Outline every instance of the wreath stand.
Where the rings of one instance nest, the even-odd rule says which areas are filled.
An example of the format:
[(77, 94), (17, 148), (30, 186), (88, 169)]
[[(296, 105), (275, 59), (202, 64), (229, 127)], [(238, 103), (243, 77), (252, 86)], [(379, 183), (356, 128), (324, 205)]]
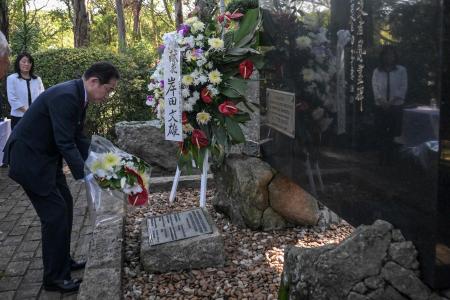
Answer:
[[(207, 178), (208, 166), (209, 150), (206, 150), (205, 155), (203, 162), (201, 179), (200, 196), (200, 206), (201, 208), (205, 208), (206, 204), (206, 198)], [(174, 178), (172, 187), (169, 199), (169, 202), (172, 204), (176, 196), (176, 192), (181, 172), (181, 171), (177, 165), (177, 167), (176, 172)]]

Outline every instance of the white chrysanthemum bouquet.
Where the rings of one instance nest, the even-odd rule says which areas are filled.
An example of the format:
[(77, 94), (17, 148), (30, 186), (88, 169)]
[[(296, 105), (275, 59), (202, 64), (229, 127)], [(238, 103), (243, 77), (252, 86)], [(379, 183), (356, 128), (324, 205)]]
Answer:
[[(122, 151), (114, 146), (105, 139), (95, 136), (93, 139), (89, 156), (86, 162), (86, 166), (93, 175), (96, 182), (100, 188), (110, 190), (117, 190), (122, 192), (127, 195), (128, 202), (133, 205), (145, 205), (148, 201), (149, 191), (150, 167), (144, 161), (139, 158)], [(96, 144), (103, 146), (95, 148)], [(104, 145), (109, 146), (105, 149)]]

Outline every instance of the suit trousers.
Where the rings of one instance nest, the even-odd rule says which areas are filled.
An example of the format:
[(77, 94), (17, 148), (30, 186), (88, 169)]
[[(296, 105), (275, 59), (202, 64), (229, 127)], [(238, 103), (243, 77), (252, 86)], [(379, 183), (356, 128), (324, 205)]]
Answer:
[(70, 270), (70, 246), (73, 215), (73, 199), (66, 181), (65, 175), (63, 173), (62, 168), (58, 168), (56, 176), (56, 186), (49, 195), (45, 196), (36, 195), (33, 191), (25, 189), (26, 193), (30, 199), (41, 221), (42, 245), (42, 255), (44, 271), (43, 274), (43, 284), (51, 284), (58, 281), (71, 279)]

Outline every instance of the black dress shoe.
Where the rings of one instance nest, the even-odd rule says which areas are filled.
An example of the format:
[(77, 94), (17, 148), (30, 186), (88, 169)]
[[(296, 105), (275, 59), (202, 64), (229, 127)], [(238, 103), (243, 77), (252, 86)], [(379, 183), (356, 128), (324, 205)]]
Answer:
[(70, 269), (72, 271), (79, 270), (85, 268), (86, 264), (86, 261), (84, 261), (76, 262), (75, 260), (71, 260), (71, 264)]
[(44, 284), (43, 286), (44, 290), (49, 291), (57, 291), (61, 293), (65, 293), (74, 292), (78, 291), (80, 286), (80, 282), (72, 280), (63, 280), (61, 281), (55, 282), (48, 284)]

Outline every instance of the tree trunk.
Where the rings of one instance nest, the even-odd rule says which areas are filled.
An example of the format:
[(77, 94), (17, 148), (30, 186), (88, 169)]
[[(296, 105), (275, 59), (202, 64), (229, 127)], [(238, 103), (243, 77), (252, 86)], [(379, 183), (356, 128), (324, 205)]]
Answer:
[(158, 25), (155, 18), (155, 9), (154, 0), (150, 0), (150, 13), (151, 21), (153, 32), (153, 36), (155, 45), (158, 45), (159, 43), (159, 30)]
[(182, 1), (180, 0), (175, 0), (175, 24), (177, 29), (183, 22), (183, 16), (182, 5)]
[(7, 0), (0, 0), (0, 31), (4, 33), (5, 36), (8, 40), (9, 34), (9, 22), (8, 15)]
[(124, 15), (123, 4), (122, 0), (115, 0), (116, 5), (117, 21), (118, 36), (119, 44), (119, 51), (124, 53), (127, 47), (126, 42), (126, 32)]
[(133, 36), (135, 40), (139, 40), (141, 36), (140, 27), (140, 14), (142, 6), (142, 1), (144, 0), (135, 0), (132, 5), (133, 17)]
[(74, 18), (74, 47), (76, 48), (89, 46), (89, 18), (87, 10), (87, 0), (73, 0)]

